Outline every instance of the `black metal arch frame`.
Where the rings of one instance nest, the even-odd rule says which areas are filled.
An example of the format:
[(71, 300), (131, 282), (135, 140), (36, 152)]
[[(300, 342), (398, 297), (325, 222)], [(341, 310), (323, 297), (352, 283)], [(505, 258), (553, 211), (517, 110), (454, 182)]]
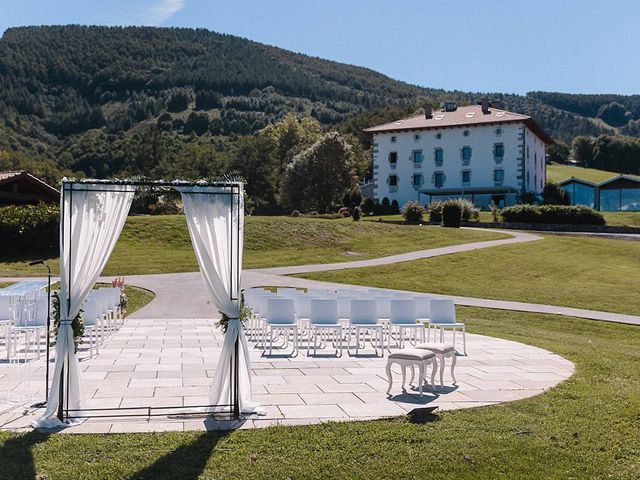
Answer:
[[(193, 182), (175, 181), (171, 182), (159, 181), (95, 180), (63, 180), (61, 193), (63, 198), (69, 198), (69, 212), (65, 211), (65, 204), (63, 200), (60, 218), (61, 244), (64, 248), (65, 241), (69, 241), (69, 252), (72, 251), (71, 239), (65, 239), (65, 228), (67, 217), (71, 224), (73, 213), (73, 192), (102, 192), (125, 193), (121, 190), (108, 190), (105, 186), (115, 185), (147, 188), (151, 190), (167, 191), (179, 187), (186, 188), (193, 187), (193, 191), (186, 190), (179, 193), (224, 196), (230, 197), (231, 218), (234, 218), (234, 209), (238, 208), (238, 215), (244, 215), (240, 212), (243, 189), (240, 182)], [(235, 341), (234, 354), (230, 363), (230, 404), (175, 406), (154, 406), (69, 409), (68, 401), (69, 395), (69, 372), (67, 367), (65, 392), (65, 366), (70, 360), (68, 351), (62, 367), (59, 395), (58, 418), (62, 421), (68, 418), (70, 413), (77, 418), (153, 416), (166, 416), (170, 410), (172, 415), (193, 415), (193, 412), (180, 412), (179, 409), (192, 409), (196, 408), (211, 409), (215, 408), (217, 413), (224, 413), (224, 408), (236, 419), (240, 419), (239, 396), (239, 358), (239, 337)], [(230, 268), (230, 301), (240, 301), (239, 292), (241, 270), (239, 266), (240, 260), (240, 221), (238, 221), (235, 234), (235, 243), (233, 235), (233, 225), (229, 225), (229, 237), (231, 241), (229, 256), (232, 265), (237, 265), (236, 278), (234, 278), (234, 269)], [(71, 255), (68, 255), (67, 315), (70, 313), (71, 274), (72, 270)], [(152, 413), (153, 409), (166, 412), (164, 413)], [(128, 413), (102, 413), (115, 411)]]

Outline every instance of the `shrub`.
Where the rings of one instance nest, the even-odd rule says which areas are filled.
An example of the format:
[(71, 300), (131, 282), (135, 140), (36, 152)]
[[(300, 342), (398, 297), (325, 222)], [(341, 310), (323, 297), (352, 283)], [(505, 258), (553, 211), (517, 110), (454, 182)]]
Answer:
[(521, 203), (526, 204), (535, 204), (539, 203), (538, 198), (538, 197), (535, 192), (525, 192), (520, 196), (521, 202)]
[(450, 200), (443, 203), (442, 208), (442, 226), (446, 227), (450, 227), (459, 228), (461, 223), (462, 217), (462, 209), (458, 201)]
[(452, 201), (457, 202), (461, 209), (461, 217), (462, 221), (466, 222), (471, 221), (479, 221), (479, 210), (471, 201), (464, 199), (457, 199)]
[(429, 221), (439, 223), (442, 221), (442, 209), (443, 201), (433, 201), (426, 206), (426, 210), (429, 214)]
[(500, 211), (498, 207), (493, 200), (491, 200), (490, 205), (490, 209), (492, 217), (492, 221), (495, 223), (499, 222), (499, 217)]
[(369, 215), (374, 212), (375, 206), (373, 199), (368, 197), (362, 202), (361, 206), (361, 210), (365, 215)]
[(404, 218), (406, 223), (416, 223), (422, 221), (425, 211), (424, 207), (418, 202), (414, 201), (408, 201), (402, 208), (401, 212)]
[(427, 207), (431, 222), (442, 222), (442, 209), (445, 204), (456, 203), (460, 207), (461, 213), (461, 220), (466, 222), (471, 221), (478, 221), (480, 211), (471, 201), (464, 199), (452, 199), (444, 202), (440, 201), (432, 201)]
[(542, 193), (543, 199), (543, 204), (550, 205), (570, 205), (570, 198), (568, 193), (557, 184), (551, 183), (547, 183), (544, 188)]
[(29, 255), (43, 255), (57, 251), (59, 242), (59, 218), (60, 214), (58, 205), (42, 204), (36, 205), (0, 207), (0, 251), (4, 255), (16, 256)]
[(354, 221), (359, 221), (361, 217), (361, 215), (360, 208), (356, 206), (352, 209), (351, 216)]
[(360, 188), (357, 184), (351, 189), (350, 194), (350, 205), (353, 206), (357, 206), (361, 204), (362, 200), (362, 193)]
[(343, 207), (339, 209), (337, 213), (341, 216), (345, 218), (350, 216), (351, 215), (350, 211), (348, 207)]
[(384, 197), (381, 203), (380, 214), (385, 215), (385, 214), (389, 214), (391, 210), (390, 203), (389, 199), (386, 197)]
[(549, 205), (536, 206), (534, 205), (517, 205), (502, 209), (500, 213), (505, 222), (516, 223), (539, 223), (562, 224), (587, 225), (605, 225), (605, 220), (601, 214), (585, 206), (571, 206)]
[(300, 211), (296, 209), (291, 212), (291, 217), (300, 217)]

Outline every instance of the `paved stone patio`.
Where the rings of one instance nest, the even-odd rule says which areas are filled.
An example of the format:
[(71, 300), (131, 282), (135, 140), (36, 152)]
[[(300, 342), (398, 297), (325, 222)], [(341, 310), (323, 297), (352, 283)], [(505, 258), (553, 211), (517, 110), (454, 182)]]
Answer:
[[(567, 378), (574, 372), (573, 364), (557, 355), (535, 347), (479, 335), (467, 334), (467, 356), (459, 356), (456, 371), (458, 385), (453, 387), (447, 370), (445, 374), (445, 386), (426, 391), (422, 401), (414, 389), (402, 394), (400, 387), (400, 375), (396, 375), (391, 397), (386, 396), (387, 384), (385, 373), (386, 358), (373, 357), (368, 350), (355, 357), (346, 353), (339, 359), (327, 351), (316, 357), (307, 355), (304, 349), (293, 359), (281, 352), (267, 358), (250, 342), (253, 373), (253, 398), (267, 409), (268, 415), (248, 418), (242, 422), (224, 422), (201, 416), (178, 416), (90, 419), (66, 432), (130, 432), (262, 427), (276, 424), (291, 425), (332, 421), (361, 420), (402, 415), (419, 406), (438, 406), (441, 410), (473, 407), (520, 399), (538, 394)], [(101, 347), (99, 355), (89, 358), (82, 354), (83, 385), (86, 408), (105, 407), (208, 405), (208, 391), (222, 344), (222, 335), (210, 319), (128, 319), (121, 329)], [(0, 424), (2, 429), (25, 430), (39, 413), (35, 410), (1, 402), (19, 397), (20, 392), (27, 392), (34, 401), (44, 399), (43, 382), (20, 382), (16, 375), (17, 369), (0, 362)], [(17, 368), (27, 369), (32, 378), (44, 378), (44, 362), (40, 360)]]

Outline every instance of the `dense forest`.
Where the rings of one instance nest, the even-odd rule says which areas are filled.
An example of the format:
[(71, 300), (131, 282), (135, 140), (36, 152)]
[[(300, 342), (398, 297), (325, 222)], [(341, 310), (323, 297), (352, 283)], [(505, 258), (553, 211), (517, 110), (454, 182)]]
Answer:
[[(291, 115), (313, 119), (325, 131), (337, 129), (354, 148), (358, 158), (365, 156), (369, 141), (360, 129), (415, 112), (427, 100), (435, 106), (446, 99), (471, 104), (486, 96), (506, 108), (533, 116), (550, 135), (569, 144), (576, 136), (623, 135), (640, 137), (640, 96), (586, 95), (534, 92), (524, 96), (495, 93), (470, 93), (423, 88), (397, 81), (371, 70), (303, 55), (236, 37), (203, 30), (170, 28), (61, 26), (11, 28), (0, 38), (0, 169), (25, 168), (53, 182), (66, 173), (99, 177), (136, 174), (170, 177), (190, 177), (219, 174), (239, 165), (237, 159), (249, 142), (259, 142), (257, 133)], [(366, 169), (360, 168), (360, 175), (366, 176)]]

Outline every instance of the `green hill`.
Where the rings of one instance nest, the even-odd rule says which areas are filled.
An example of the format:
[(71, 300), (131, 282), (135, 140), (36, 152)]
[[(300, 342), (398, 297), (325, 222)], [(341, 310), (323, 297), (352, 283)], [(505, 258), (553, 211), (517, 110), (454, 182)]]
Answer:
[[(222, 152), (239, 136), (250, 135), (291, 112), (316, 118), (325, 127), (332, 126), (355, 133), (369, 121), (385, 121), (419, 108), (426, 99), (435, 104), (446, 99), (472, 104), (486, 96), (501, 103), (504, 108), (531, 115), (552, 136), (569, 142), (575, 135), (596, 135), (624, 130), (620, 122), (627, 117), (630, 125), (637, 117), (635, 98), (612, 96), (592, 99), (574, 98), (561, 94), (537, 92), (524, 96), (496, 93), (464, 93), (425, 88), (397, 81), (370, 69), (315, 58), (233, 36), (200, 29), (136, 27), (90, 27), (73, 25), (10, 28), (0, 40), (0, 168), (28, 168), (50, 180), (68, 171), (100, 176), (141, 173), (147, 168), (132, 160), (140, 149), (156, 152), (161, 146), (172, 155), (200, 157)], [(622, 101), (622, 118), (618, 106), (602, 107)], [(640, 136), (640, 132), (627, 127), (627, 134)]]

